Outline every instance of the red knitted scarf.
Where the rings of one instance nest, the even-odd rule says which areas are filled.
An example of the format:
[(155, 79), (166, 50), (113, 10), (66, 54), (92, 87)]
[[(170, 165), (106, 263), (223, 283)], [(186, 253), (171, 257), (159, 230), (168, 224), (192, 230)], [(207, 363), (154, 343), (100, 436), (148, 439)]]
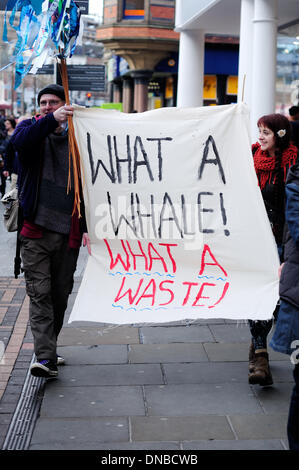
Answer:
[[(252, 150), (254, 154), (254, 165), (255, 169), (258, 179), (261, 190), (265, 187), (266, 184), (271, 182), (275, 184), (277, 175), (274, 175), (273, 182), (272, 179), (273, 171), (275, 168), (276, 158), (269, 156), (268, 152), (261, 150), (260, 143), (256, 143), (252, 145)], [(283, 151), (281, 161), (281, 166), (284, 172), (284, 182), (286, 179), (287, 173), (289, 168), (296, 163), (298, 150), (294, 145), (290, 144), (288, 148)]]

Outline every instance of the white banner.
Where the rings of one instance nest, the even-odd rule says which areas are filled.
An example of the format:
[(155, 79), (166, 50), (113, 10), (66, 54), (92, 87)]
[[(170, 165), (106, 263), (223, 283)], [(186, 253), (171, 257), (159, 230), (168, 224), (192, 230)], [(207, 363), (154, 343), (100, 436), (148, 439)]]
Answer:
[(177, 320), (209, 318), (248, 319), (270, 319), (278, 298), (278, 269), (279, 263), (276, 246), (264, 206), (254, 169), (249, 132), (248, 110), (244, 104), (197, 108), (165, 108), (138, 114), (127, 114), (112, 110), (92, 109), (77, 109), (74, 114), (74, 125), (81, 156), (84, 179), (84, 197), (92, 254), (89, 258), (78, 295), (69, 321), (91, 321), (116, 324), (168, 322)]

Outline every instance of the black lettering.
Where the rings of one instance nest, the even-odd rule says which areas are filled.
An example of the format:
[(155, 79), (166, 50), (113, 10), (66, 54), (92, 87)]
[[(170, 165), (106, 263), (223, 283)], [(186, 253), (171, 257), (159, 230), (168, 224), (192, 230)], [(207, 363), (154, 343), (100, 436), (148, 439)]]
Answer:
[(200, 192), (202, 193), (198, 193), (197, 203), (198, 205), (198, 217), (199, 231), (202, 233), (214, 233), (214, 231), (213, 229), (209, 229), (203, 228), (202, 223), (201, 217), (201, 213), (212, 212), (213, 212), (213, 209), (211, 209), (201, 208), (202, 204), (201, 200), (202, 196), (213, 196), (213, 193), (211, 192)]
[[(227, 220), (226, 211), (224, 206), (224, 202), (223, 195), (224, 194), (220, 193), (220, 205), (222, 217), (224, 227), (225, 226), (227, 225)], [(227, 237), (228, 236), (230, 235), (230, 231), (228, 229), (224, 229), (224, 233)]]
[(152, 194), (150, 195), (151, 205), (151, 213), (142, 213), (140, 209), (140, 200), (138, 195), (136, 192), (135, 196), (136, 198), (137, 208), (136, 210), (139, 221), (140, 227), (141, 237), (144, 238), (144, 235), (143, 222), (142, 218), (150, 218), (152, 227), (153, 229), (155, 238), (157, 238), (157, 234), (155, 222), (154, 211), (154, 197)]
[[(143, 165), (147, 166), (146, 167), (151, 181), (154, 181), (154, 179), (149, 162), (146, 151), (145, 151), (142, 140), (140, 136), (137, 136), (135, 140), (134, 149), (134, 163), (133, 178), (133, 182), (136, 183), (137, 181), (137, 167)], [(139, 145), (143, 158), (142, 162), (137, 160), (138, 155), (138, 145)]]
[[(160, 222), (158, 230), (159, 238), (162, 238), (162, 225), (164, 221), (169, 221), (174, 222), (180, 234), (181, 238), (183, 238), (183, 233), (180, 227), (171, 198), (169, 197), (168, 193), (165, 193), (163, 199), (163, 204), (160, 215)], [(165, 218), (163, 218), (166, 206), (167, 203), (171, 209), (171, 211), (173, 215), (173, 217)], [(169, 236), (168, 238), (173, 238)]]
[(158, 178), (160, 182), (162, 179), (162, 162), (163, 164), (162, 154), (161, 141), (170, 141), (174, 140), (170, 137), (167, 137), (163, 138), (147, 138), (148, 141), (157, 141), (158, 143)]
[(132, 183), (131, 164), (131, 160), (132, 162), (131, 155), (130, 141), (130, 137), (128, 134), (126, 137), (127, 154), (127, 158), (123, 158), (123, 159), (119, 158), (118, 153), (116, 136), (113, 137), (114, 143), (114, 147), (116, 162), (118, 181), (118, 183), (122, 183), (122, 180), (121, 167), (120, 163), (128, 163), (128, 183)]
[[(112, 209), (111, 197), (109, 192), (107, 192), (107, 199), (109, 206), (109, 210), (110, 218), (113, 229), (114, 232), (116, 236), (118, 235), (120, 226), (123, 220), (127, 225), (133, 232), (135, 236), (137, 236), (136, 227), (135, 229), (135, 224), (132, 225), (128, 220), (122, 213), (119, 218), (118, 223), (115, 222), (113, 218)], [(132, 193), (131, 195), (131, 202), (132, 200)]]
[(97, 162), (96, 169), (95, 168), (92, 151), (91, 144), (91, 137), (89, 133), (87, 133), (87, 146), (89, 157), (89, 161), (90, 165), (91, 173), (92, 184), (94, 184), (97, 178), (99, 169), (101, 165), (112, 183), (115, 183), (116, 181), (115, 173), (113, 165), (112, 153), (111, 144), (111, 137), (109, 134), (107, 137), (107, 142), (109, 153), (110, 169), (110, 173), (104, 164), (102, 160), (98, 160)]
[[(210, 135), (207, 140), (205, 146), (203, 154), (203, 157), (199, 168), (198, 179), (202, 178), (203, 171), (206, 164), (211, 164), (218, 165), (220, 176), (224, 184), (226, 184), (226, 182), (224, 172), (219, 155), (215, 142), (212, 136)], [(215, 158), (212, 158), (208, 159), (210, 144), (212, 144), (212, 147), (214, 152)]]

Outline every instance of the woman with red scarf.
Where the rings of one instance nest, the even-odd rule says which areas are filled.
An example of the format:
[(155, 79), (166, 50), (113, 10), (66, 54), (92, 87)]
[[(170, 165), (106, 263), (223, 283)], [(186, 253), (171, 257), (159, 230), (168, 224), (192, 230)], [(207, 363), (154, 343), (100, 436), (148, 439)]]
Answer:
[[(270, 114), (260, 118), (257, 123), (259, 130), (259, 143), (253, 144), (252, 149), (255, 169), (267, 213), (277, 245), (279, 255), (282, 256), (282, 246), (283, 232), (285, 220), (285, 183), (287, 174), (290, 167), (296, 163), (298, 156), (298, 150), (291, 142), (291, 129), (289, 121), (286, 117), (280, 114)], [(258, 384), (262, 386), (271, 385), (273, 381), (270, 369), (267, 348), (267, 337), (271, 329), (273, 323), (272, 319), (265, 321), (257, 321), (249, 320), (250, 331), (252, 338), (249, 353), (249, 384)]]

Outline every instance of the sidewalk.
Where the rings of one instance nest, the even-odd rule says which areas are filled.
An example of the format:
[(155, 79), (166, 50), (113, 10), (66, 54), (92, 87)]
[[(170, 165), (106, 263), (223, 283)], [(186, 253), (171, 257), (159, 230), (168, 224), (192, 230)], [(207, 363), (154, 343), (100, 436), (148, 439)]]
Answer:
[(0, 284), (0, 449), (19, 450), (139, 450), (287, 450), (286, 426), (290, 395), (293, 386), (292, 365), (288, 357), (269, 349), (274, 385), (270, 387), (250, 386), (247, 381), (248, 365), (249, 330), (245, 323), (225, 320), (200, 320), (189, 325), (180, 322), (164, 325), (107, 326), (94, 323), (67, 323), (81, 280), (87, 256), (85, 250), (81, 250), (74, 288), (59, 341), (59, 353), (66, 358), (66, 365), (59, 367), (59, 378), (48, 381), (32, 377), (28, 371), (33, 355), (33, 343), (28, 321), (28, 303), (23, 276), (15, 280), (12, 273), (15, 235), (0, 230), (1, 245)]
[[(288, 357), (270, 350), (274, 387), (249, 386), (247, 382), (248, 328), (244, 323), (221, 320), (202, 320), (188, 326), (178, 323), (150, 326), (108, 326), (87, 323), (65, 324), (59, 340), (59, 352), (66, 358), (67, 364), (59, 368), (59, 378), (45, 382), (42, 378), (42, 384), (35, 385), (39, 412), (35, 419), (28, 450), (132, 449), (197, 450), (201, 449), (236, 450), (244, 449), (279, 450), (287, 449), (286, 424), (290, 395), (293, 384), (291, 375), (292, 367)], [(33, 348), (30, 330), (24, 328), (28, 318), (28, 300), (25, 296), (24, 280), (2, 279), (1, 318), (0, 335), (6, 346), (0, 369), (1, 373), (0, 437), (4, 442), (21, 396), (21, 390), (31, 359)], [(66, 322), (82, 278), (77, 277), (66, 317)]]

